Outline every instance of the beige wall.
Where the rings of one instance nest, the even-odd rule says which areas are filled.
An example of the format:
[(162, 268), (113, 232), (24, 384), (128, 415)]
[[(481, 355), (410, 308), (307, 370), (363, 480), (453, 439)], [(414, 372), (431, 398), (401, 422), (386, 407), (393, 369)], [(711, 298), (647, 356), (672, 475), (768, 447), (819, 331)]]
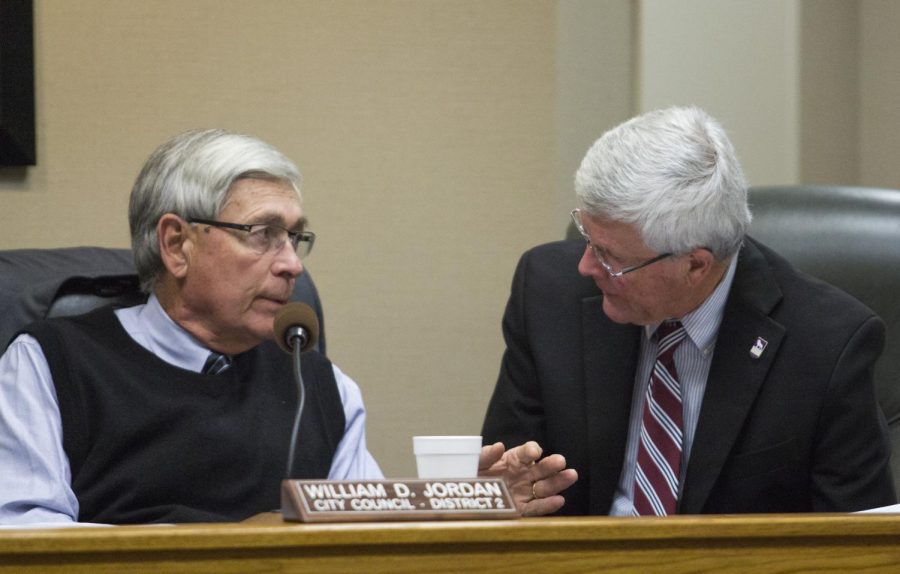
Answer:
[(900, 1), (882, 0), (640, 0), (637, 49), (638, 111), (676, 104), (697, 104), (707, 109), (722, 121), (733, 139), (751, 184), (821, 183), (900, 187), (900, 73)]
[(800, 5), (799, 54), (799, 162), (799, 182), (808, 183), (858, 184), (860, 172), (860, 77), (858, 64), (862, 56), (859, 48), (862, 31), (859, 24), (859, 2), (843, 0), (806, 0)]
[[(572, 201), (571, 176), (588, 146), (601, 132), (638, 111), (671, 103), (699, 103), (721, 118), (732, 134), (753, 183), (787, 183), (808, 177), (898, 187), (899, 2), (872, 0), (836, 2), (701, 0), (666, 1), (518, 0), (269, 0), (261, 3), (238, 0), (35, 0), (38, 137), (38, 166), (25, 169), (0, 169), (0, 248), (128, 244), (125, 214), (130, 184), (148, 153), (172, 134), (194, 127), (220, 126), (252, 133), (274, 144), (296, 160), (304, 174), (307, 212), (320, 239), (308, 265), (324, 297), (330, 356), (361, 385), (370, 411), (370, 446), (390, 477), (413, 474), (410, 435), (421, 433), (477, 433), (503, 351), (500, 321), (516, 259), (525, 248), (561, 236)], [(834, 83), (839, 92), (814, 101), (816, 91), (831, 91)]]
[(860, 67), (860, 184), (883, 187), (900, 188), (900, 3), (895, 0), (861, 0), (860, 33), (861, 58)]
[(642, 0), (641, 5), (639, 63), (639, 112), (674, 105), (699, 105), (722, 122), (732, 139), (749, 181), (754, 184), (784, 183), (798, 180), (798, 106), (796, 88), (798, 62), (796, 55), (797, 2), (793, 0), (682, 0), (675, 2), (664, 0)]

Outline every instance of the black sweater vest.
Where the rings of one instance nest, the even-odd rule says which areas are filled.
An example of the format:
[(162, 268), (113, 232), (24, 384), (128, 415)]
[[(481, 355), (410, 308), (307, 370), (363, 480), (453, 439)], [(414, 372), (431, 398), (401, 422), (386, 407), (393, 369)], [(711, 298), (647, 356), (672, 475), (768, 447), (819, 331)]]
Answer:
[[(297, 402), (291, 358), (269, 341), (234, 358), (233, 366), (219, 375), (203, 375), (172, 366), (143, 348), (127, 334), (110, 308), (106, 308), (78, 317), (50, 319), (32, 324), (24, 331), (37, 339), (47, 358), (59, 401), (63, 430), (63, 444), (72, 472), (72, 487), (80, 505), (79, 520), (104, 523), (235, 521), (278, 508)], [(293, 478), (326, 478), (346, 422), (331, 363), (316, 352), (303, 354), (302, 373), (307, 394), (295, 456)]]

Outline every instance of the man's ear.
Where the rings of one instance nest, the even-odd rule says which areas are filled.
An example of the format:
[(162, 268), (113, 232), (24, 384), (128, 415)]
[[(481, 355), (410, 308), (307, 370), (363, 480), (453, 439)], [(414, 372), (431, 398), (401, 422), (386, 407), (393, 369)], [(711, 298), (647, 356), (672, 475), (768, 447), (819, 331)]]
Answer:
[(709, 250), (702, 248), (696, 248), (688, 254), (688, 264), (689, 262), (688, 276), (691, 283), (696, 285), (703, 281), (712, 270), (716, 261), (714, 255)]
[(170, 274), (179, 279), (185, 276), (190, 265), (194, 243), (191, 236), (192, 229), (187, 222), (175, 214), (167, 213), (160, 218), (157, 224), (157, 233), (161, 257), (163, 264)]

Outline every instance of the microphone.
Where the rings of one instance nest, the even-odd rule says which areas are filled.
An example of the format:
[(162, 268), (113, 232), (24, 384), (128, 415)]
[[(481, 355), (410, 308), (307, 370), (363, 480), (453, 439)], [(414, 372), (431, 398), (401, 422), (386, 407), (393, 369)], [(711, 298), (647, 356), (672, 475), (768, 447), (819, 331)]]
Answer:
[(293, 302), (285, 305), (275, 316), (274, 325), (275, 341), (281, 349), (290, 354), (294, 352), (295, 339), (299, 340), (301, 353), (307, 351), (316, 344), (319, 334), (319, 324), (316, 314), (310, 306), (300, 302)]
[(301, 354), (314, 346), (318, 338), (319, 332), (319, 325), (317, 317), (313, 309), (304, 303), (293, 302), (285, 305), (276, 315), (274, 321), (275, 340), (279, 347), (286, 352), (293, 355), (293, 373), (298, 392), (298, 404), (291, 436), (286, 472), (286, 478), (291, 478), (301, 419), (305, 401), (305, 387), (302, 376), (301, 367)]

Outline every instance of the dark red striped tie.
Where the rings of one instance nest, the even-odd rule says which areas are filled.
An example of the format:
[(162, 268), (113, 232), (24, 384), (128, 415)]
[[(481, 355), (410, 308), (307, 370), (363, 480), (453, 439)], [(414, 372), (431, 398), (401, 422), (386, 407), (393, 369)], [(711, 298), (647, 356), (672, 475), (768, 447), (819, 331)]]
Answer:
[(642, 414), (642, 422), (635, 473), (634, 502), (635, 515), (665, 515), (674, 514), (677, 501), (682, 452), (682, 435), (683, 425), (682, 392), (674, 361), (674, 352), (686, 335), (684, 328), (679, 321), (667, 321), (660, 325), (655, 334), (659, 344), (656, 360), (651, 374)]

